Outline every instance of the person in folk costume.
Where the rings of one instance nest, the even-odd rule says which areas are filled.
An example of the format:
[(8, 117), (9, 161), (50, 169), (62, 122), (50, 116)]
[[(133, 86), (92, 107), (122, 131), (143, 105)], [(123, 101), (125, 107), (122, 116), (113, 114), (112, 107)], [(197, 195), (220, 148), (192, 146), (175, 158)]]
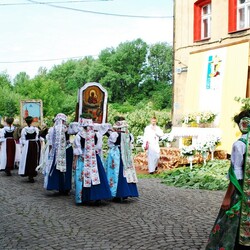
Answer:
[(5, 121), (6, 122), (6, 126), (0, 130), (0, 142), (1, 146), (0, 155), (0, 170), (4, 170), (7, 176), (11, 176), (11, 170), (15, 169), (14, 168), (15, 163), (16, 145), (16, 143), (13, 135), (15, 130), (15, 128), (13, 124), (14, 119), (12, 117), (8, 117)]
[(68, 195), (72, 187), (72, 174), (73, 152), (73, 148), (69, 140), (69, 135), (67, 132), (68, 129), (66, 123), (67, 117), (64, 113), (60, 113), (55, 116), (54, 122), (54, 126), (49, 129), (46, 139), (47, 141), (44, 152), (45, 167), (43, 171), (44, 175), (44, 188), (47, 190), (55, 190), (59, 191), (59, 194)]
[(39, 131), (37, 127), (32, 126), (33, 118), (32, 116), (27, 116), (25, 119), (27, 126), (24, 127), (21, 132), (21, 136), (20, 141), (22, 145), (22, 154), (18, 171), (19, 175), (24, 176), (28, 176), (28, 178), (29, 182), (34, 183), (34, 177), (38, 175), (36, 169), (40, 162), (41, 145), (39, 137)]
[(97, 153), (100, 157), (103, 163), (104, 163), (103, 148), (103, 139), (104, 135), (109, 136), (109, 131), (113, 130), (111, 124), (107, 123), (97, 124), (99, 123), (94, 123), (94, 128), (95, 136), (97, 137), (96, 150)]
[(15, 168), (19, 168), (19, 166), (21, 158), (21, 153), (22, 155), (21, 149), (21, 145), (20, 141), (22, 128), (19, 124), (15, 124), (15, 130), (13, 136), (15, 140), (16, 144), (16, 148), (15, 163)]
[(147, 151), (148, 163), (148, 168), (149, 174), (154, 174), (157, 169), (160, 156), (160, 152), (159, 139), (164, 135), (163, 131), (160, 127), (156, 125), (157, 121), (156, 117), (152, 117), (151, 120), (151, 124), (145, 127), (143, 138), (143, 143), (142, 147)]
[(109, 183), (110, 188), (112, 195), (114, 201), (121, 201), (129, 197), (138, 197), (137, 183), (138, 181), (132, 156), (131, 143), (131, 136), (128, 130), (128, 125), (124, 118), (120, 117), (119, 119), (113, 126), (114, 131), (110, 133), (108, 140), (109, 151), (106, 162), (106, 172)]
[(250, 249), (250, 171), (250, 110), (244, 110), (234, 117), (234, 120), (238, 125), (242, 135), (238, 140), (233, 143), (231, 157), (231, 165), (228, 173), (229, 181), (230, 181), (225, 195), (218, 215), (213, 227), (210, 233), (208, 243), (205, 250), (213, 250), (217, 249), (224, 250), (239, 250)]
[(94, 131), (94, 125), (92, 119), (88, 119), (80, 118), (79, 125), (82, 127), (81, 131), (76, 134), (74, 141), (74, 160), (73, 167), (75, 170), (75, 200), (76, 204), (87, 203), (92, 201), (97, 202), (101, 200), (106, 200), (112, 198), (108, 183), (106, 174), (103, 166), (102, 161), (98, 153), (100, 144), (97, 143), (98, 139)]

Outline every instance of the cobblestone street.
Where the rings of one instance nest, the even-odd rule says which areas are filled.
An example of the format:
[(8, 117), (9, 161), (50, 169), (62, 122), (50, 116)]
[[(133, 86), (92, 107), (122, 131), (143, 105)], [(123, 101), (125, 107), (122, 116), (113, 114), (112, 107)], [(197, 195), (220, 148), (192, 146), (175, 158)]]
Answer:
[(44, 191), (43, 186), (43, 176), (39, 173), (35, 183), (28, 183), (26, 178), (19, 177), (15, 169), (12, 176), (8, 177), (0, 171), (1, 188), (0, 193), (0, 249), (97, 249), (153, 249), (175, 250), (185, 249), (189, 250), (204, 249), (210, 231), (219, 210), (224, 192), (218, 191), (191, 190), (169, 187), (161, 183), (160, 179), (139, 179), (138, 187), (140, 198), (130, 198), (121, 203), (109, 201), (103, 201), (97, 205), (86, 205), (76, 206), (74, 200), (74, 190), (67, 196), (59, 196), (52, 192)]

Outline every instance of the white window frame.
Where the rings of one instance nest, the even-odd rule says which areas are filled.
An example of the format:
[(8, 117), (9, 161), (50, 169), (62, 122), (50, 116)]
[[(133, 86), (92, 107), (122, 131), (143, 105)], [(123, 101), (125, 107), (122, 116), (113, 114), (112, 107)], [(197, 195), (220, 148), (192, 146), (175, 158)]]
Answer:
[[(207, 4), (203, 6), (202, 5), (201, 12), (201, 39), (203, 39), (210, 38), (211, 34), (211, 3)], [(207, 35), (206, 37), (205, 30), (206, 30), (205, 27), (204, 22), (207, 22)], [(206, 14), (204, 14), (204, 11), (203, 11), (206, 6), (208, 11)]]
[[(250, 27), (250, 0), (245, 0), (245, 2), (240, 4), (241, 0), (238, 0), (237, 9), (237, 30), (245, 29)], [(240, 14), (241, 10), (244, 16), (244, 20), (240, 20)]]

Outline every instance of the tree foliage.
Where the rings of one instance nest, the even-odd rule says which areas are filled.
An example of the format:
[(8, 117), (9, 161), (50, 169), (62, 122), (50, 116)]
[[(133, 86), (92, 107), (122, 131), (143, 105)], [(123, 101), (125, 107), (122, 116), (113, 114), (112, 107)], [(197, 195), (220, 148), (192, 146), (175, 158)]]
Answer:
[[(78, 60), (69, 60), (55, 66), (50, 71), (45, 68), (40, 68), (37, 75), (32, 79), (24, 71), (17, 74), (12, 83), (6, 72), (0, 73), (0, 115), (5, 116), (10, 115), (19, 116), (21, 100), (38, 99), (42, 99), (44, 109), (43, 111), (44, 117), (52, 117), (59, 112), (63, 112), (68, 115), (73, 115), (76, 107), (78, 89), (88, 82), (100, 82), (108, 92), (108, 104), (114, 104), (114, 111), (128, 114), (140, 108), (146, 110), (147, 103), (151, 103), (149, 107), (155, 110), (170, 109), (172, 104), (172, 47), (165, 43), (159, 43), (151, 45), (146, 44), (141, 38), (136, 40), (123, 42), (115, 48), (107, 48), (101, 51), (98, 58), (88, 57)], [(138, 112), (138, 117), (141, 117), (142, 113)], [(144, 117), (148, 117), (145, 112)], [(133, 118), (128, 118), (133, 122)]]

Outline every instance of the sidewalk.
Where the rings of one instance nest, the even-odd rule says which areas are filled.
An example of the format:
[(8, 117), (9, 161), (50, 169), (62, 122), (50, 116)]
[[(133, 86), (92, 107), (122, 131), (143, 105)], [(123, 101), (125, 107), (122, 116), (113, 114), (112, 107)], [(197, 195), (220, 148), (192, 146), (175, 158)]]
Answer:
[(102, 201), (100, 205), (75, 206), (73, 190), (70, 196), (58, 196), (43, 189), (43, 177), (40, 173), (35, 183), (28, 183), (27, 178), (23, 178), (17, 175), (16, 169), (11, 177), (7, 177), (4, 173), (0, 171), (0, 249), (66, 249), (90, 249), (98, 250), (103, 249), (107, 250), (116, 249), (157, 249), (168, 250), (177, 249), (196, 250), (204, 249), (208, 236), (218, 212), (225, 192), (212, 191), (188, 190), (162, 185), (159, 179), (139, 179), (138, 187), (140, 198), (130, 198), (122, 203), (117, 203), (109, 201)]

